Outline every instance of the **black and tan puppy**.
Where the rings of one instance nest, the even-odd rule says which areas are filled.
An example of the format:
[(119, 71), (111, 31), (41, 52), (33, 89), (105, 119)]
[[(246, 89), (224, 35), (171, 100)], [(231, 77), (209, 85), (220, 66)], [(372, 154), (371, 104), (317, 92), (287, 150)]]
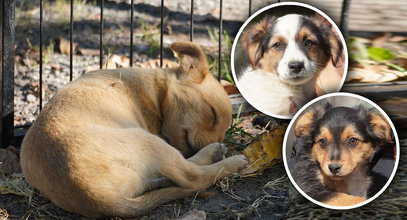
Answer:
[[(102, 70), (86, 74), (59, 91), (47, 104), (26, 135), (22, 144), (21, 157), (22, 170), (29, 184), (37, 189), (58, 206), (66, 210), (91, 217), (108, 216), (132, 217), (141, 215), (168, 201), (181, 198), (208, 187), (218, 179), (239, 171), (246, 166), (247, 160), (243, 155), (237, 155), (224, 159), (225, 147), (217, 142), (223, 141), (225, 133), (231, 122), (231, 104), (222, 86), (210, 73), (205, 55), (199, 47), (189, 42), (174, 43), (171, 47), (181, 60), (180, 68), (173, 69), (130, 69)], [(152, 190), (160, 178), (169, 178), (176, 186)]]
[(377, 111), (360, 106), (356, 108), (340, 107), (333, 108), (328, 104), (319, 105), (304, 113), (297, 120), (295, 126), (295, 134), (298, 138), (294, 145), (295, 154), (291, 159), (291, 164), (290, 171), (297, 185), (308, 195), (314, 199), (329, 205), (338, 206), (347, 206), (357, 204), (366, 200), (371, 182), (370, 172), (372, 159), (376, 152), (389, 143), (393, 142), (391, 127), (385, 118)]

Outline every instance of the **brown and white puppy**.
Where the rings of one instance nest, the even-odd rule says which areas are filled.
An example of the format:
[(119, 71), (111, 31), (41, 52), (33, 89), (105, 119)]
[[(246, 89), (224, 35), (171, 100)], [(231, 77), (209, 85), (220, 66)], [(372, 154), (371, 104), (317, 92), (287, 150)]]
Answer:
[[(210, 73), (205, 56), (199, 47), (189, 42), (174, 43), (171, 47), (181, 60), (181, 66), (176, 69), (130, 69), (102, 70), (88, 73), (64, 87), (49, 101), (29, 130), (23, 141), (21, 153), (21, 166), (28, 183), (40, 191), (53, 202), (63, 209), (90, 217), (109, 216), (134, 217), (147, 212), (168, 201), (184, 197), (209, 187), (218, 179), (239, 171), (246, 166), (247, 161), (244, 156), (238, 155), (223, 159), (226, 150), (224, 146), (216, 142), (221, 142), (231, 122), (231, 105), (223, 88)], [(165, 177), (173, 182), (175, 186), (157, 189), (156, 181)]]
[(259, 22), (254, 24), (247, 30), (243, 32), (241, 41), (250, 62), (250, 66), (245, 69), (238, 81), (238, 87), (244, 97), (255, 107), (262, 111), (284, 117), (290, 117), (301, 107), (307, 102), (316, 96), (315, 90), (316, 80), (321, 70), (332, 60), (335, 66), (342, 54), (342, 46), (331, 27), (322, 16), (309, 17), (297, 14), (289, 14), (278, 18), (266, 16)]
[(368, 197), (368, 193), (371, 182), (371, 178), (370, 174), (372, 166), (370, 164), (375, 153), (388, 144), (393, 142), (391, 128), (388, 122), (379, 112), (360, 106), (356, 108), (342, 107), (337, 107), (333, 108), (329, 104), (325, 105), (320, 105), (302, 114), (297, 120), (295, 126), (295, 135), (301, 139), (302, 145), (297, 141), (295, 161), (295, 166), (290, 168), (292, 176), (299, 187), (309, 196), (319, 201), (330, 205), (339, 206), (349, 206), (365, 201)]

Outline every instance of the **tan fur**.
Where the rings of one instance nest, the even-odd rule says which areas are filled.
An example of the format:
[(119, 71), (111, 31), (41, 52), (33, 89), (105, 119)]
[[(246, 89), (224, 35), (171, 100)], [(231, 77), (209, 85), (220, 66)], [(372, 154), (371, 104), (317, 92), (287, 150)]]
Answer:
[[(215, 143), (223, 140), (225, 132), (231, 122), (231, 105), (222, 87), (209, 72), (205, 56), (200, 48), (193, 43), (174, 43), (171, 47), (181, 60), (181, 66), (177, 69), (130, 69), (102, 70), (86, 74), (59, 91), (47, 104), (26, 135), (22, 145), (21, 162), (23, 172), (28, 182), (61, 208), (90, 217), (109, 216), (134, 217), (143, 214), (168, 201), (181, 198), (208, 187), (218, 179), (241, 170), (247, 163), (245, 156), (238, 155), (222, 160), (225, 150), (224, 146)], [(174, 182), (176, 186), (145, 192), (155, 187), (152, 180), (165, 177)], [(187, 160), (183, 157), (193, 156)]]
[[(357, 204), (366, 200), (371, 179), (366, 173), (370, 159), (376, 151), (375, 147), (371, 143), (364, 140), (362, 135), (358, 131), (354, 124), (349, 124), (339, 133), (340, 143), (337, 147), (338, 153), (331, 145), (335, 145), (334, 140), (334, 135), (328, 127), (323, 126), (319, 128), (318, 134), (314, 140), (314, 144), (311, 149), (311, 156), (312, 160), (317, 161), (319, 165), (320, 169), (318, 173), (318, 179), (326, 188), (335, 192), (333, 197), (328, 200), (323, 202), (329, 205), (340, 206), (348, 206)], [(391, 131), (389, 123), (378, 113), (372, 112), (368, 114), (367, 118), (372, 129), (376, 136), (388, 142), (392, 142)], [(320, 107), (301, 115), (297, 120), (295, 126), (295, 134), (297, 137), (302, 136), (309, 136), (315, 119), (319, 112), (319, 118), (324, 114)], [(340, 164), (341, 167), (338, 173), (332, 174), (329, 168), (329, 164)], [(355, 143), (351, 144), (350, 139), (357, 140)], [(337, 156), (332, 157), (334, 151)], [(322, 138), (325, 143), (321, 143)]]
[(358, 204), (365, 201), (366, 199), (362, 197), (350, 195), (343, 193), (335, 193), (335, 196), (329, 199), (328, 201), (324, 202), (325, 204), (335, 206), (349, 206)]
[(259, 67), (268, 72), (274, 74), (278, 73), (277, 72), (278, 63), (279, 63), (283, 55), (283, 50), (277, 50), (271, 46), (277, 42), (280, 42), (284, 44), (286, 44), (287, 40), (282, 36), (276, 35), (270, 40), (269, 45), (270, 49), (265, 52), (263, 56), (258, 60)]
[(259, 46), (259, 42), (263, 39), (270, 24), (268, 23), (269, 19), (267, 16), (259, 22), (251, 26), (249, 30), (242, 33), (242, 42), (243, 46), (245, 49), (249, 59), (250, 64), (254, 67), (256, 67), (261, 57), (260, 56), (258, 52)]
[[(316, 142), (312, 148), (312, 158), (319, 163), (321, 168), (325, 175), (330, 176), (328, 165), (332, 163), (340, 164), (341, 166), (340, 172), (336, 175), (343, 176), (347, 176), (352, 174), (360, 165), (365, 163), (374, 153), (375, 151), (373, 147), (370, 143), (365, 143), (357, 132), (353, 125), (350, 125), (344, 129), (341, 134), (341, 143), (339, 155), (340, 160), (334, 160), (330, 159), (331, 151), (321, 146), (317, 140), (324, 139), (329, 143), (333, 141), (333, 136), (330, 131), (326, 128), (322, 127), (319, 134), (316, 138)], [(359, 141), (356, 146), (350, 148), (346, 146), (350, 138), (357, 138)]]
[(312, 111), (308, 111), (300, 116), (296, 121), (295, 124), (295, 135), (298, 137), (302, 136), (306, 136), (310, 135), (311, 126), (315, 116), (315, 113)]
[(381, 138), (385, 140), (390, 141), (392, 140), (391, 133), (391, 128), (387, 120), (382, 117), (381, 115), (375, 113), (371, 113), (373, 114), (370, 114), (371, 119), (370, 120), (370, 124), (372, 127), (375, 134), (376, 135)]

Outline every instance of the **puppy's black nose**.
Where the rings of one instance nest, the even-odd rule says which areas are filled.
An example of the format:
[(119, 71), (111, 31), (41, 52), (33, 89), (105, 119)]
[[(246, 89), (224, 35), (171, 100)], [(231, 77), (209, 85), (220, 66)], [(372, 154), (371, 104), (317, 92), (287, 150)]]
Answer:
[(304, 67), (304, 62), (300, 61), (293, 61), (288, 63), (289, 70), (293, 73), (297, 73), (301, 72), (301, 71)]
[(334, 164), (329, 164), (328, 167), (330, 171), (334, 174), (336, 174), (340, 171), (341, 167), (341, 165), (339, 164), (332, 163)]

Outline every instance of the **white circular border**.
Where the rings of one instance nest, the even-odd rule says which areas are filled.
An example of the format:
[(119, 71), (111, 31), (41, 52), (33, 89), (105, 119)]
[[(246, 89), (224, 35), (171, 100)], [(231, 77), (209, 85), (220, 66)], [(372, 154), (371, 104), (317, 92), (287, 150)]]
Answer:
[[(284, 137), (283, 146), (283, 152), (282, 150), (284, 166), (287, 174), (291, 182), (300, 193), (310, 201), (320, 206), (331, 209), (338, 210), (345, 210), (357, 208), (367, 204), (374, 200), (384, 192), (392, 181), (396, 172), (397, 171), (400, 157), (400, 147), (398, 135), (393, 123), (383, 109), (379, 107), (376, 103), (362, 96), (350, 93), (341, 92), (335, 93), (326, 94), (316, 98), (309, 102), (305, 105), (296, 113), (288, 126)], [(352, 97), (361, 100), (368, 103), (378, 110), (386, 118), (390, 125), (392, 129), (394, 136), (396, 144), (396, 160), (391, 175), (382, 189), (373, 196), (365, 201), (358, 204), (353, 205), (349, 206), (336, 206), (328, 205), (324, 203), (318, 201), (312, 198), (302, 191), (302, 190), (296, 183), (292, 177), (289, 168), (288, 168), (286, 151), (287, 145), (287, 141), (291, 128), (294, 124), (299, 115), (304, 111), (310, 106), (315, 103), (323, 99), (330, 97), (335, 97), (339, 97), (337, 96)]]
[[(318, 13), (328, 20), (335, 29), (340, 39), (343, 46), (344, 54), (345, 58), (344, 63), (344, 69), (341, 81), (336, 90), (337, 93), (342, 87), (346, 78), (348, 70), (348, 51), (346, 42), (341, 32), (337, 26), (330, 17), (320, 10), (314, 7), (307, 4), (296, 2), (283, 2), (281, 3), (275, 3), (265, 7), (259, 10), (250, 16), (244, 23), (240, 28), (235, 38), (232, 46), (231, 57), (231, 68), (234, 81), (238, 88), (239, 89), (239, 83), (236, 75), (234, 57), (235, 59), (235, 49), (241, 34), (246, 27), (248, 23), (249, 23), (258, 15), (265, 11), (275, 7), (284, 6), (299, 6), (307, 8), (314, 11), (314, 12)], [(276, 114), (266, 111), (260, 107), (260, 108), (246, 98), (243, 90), (240, 90), (239, 91), (245, 99), (251, 105), (258, 110), (268, 115), (276, 118), (285, 119), (290, 119), (294, 116), (280, 115)]]

